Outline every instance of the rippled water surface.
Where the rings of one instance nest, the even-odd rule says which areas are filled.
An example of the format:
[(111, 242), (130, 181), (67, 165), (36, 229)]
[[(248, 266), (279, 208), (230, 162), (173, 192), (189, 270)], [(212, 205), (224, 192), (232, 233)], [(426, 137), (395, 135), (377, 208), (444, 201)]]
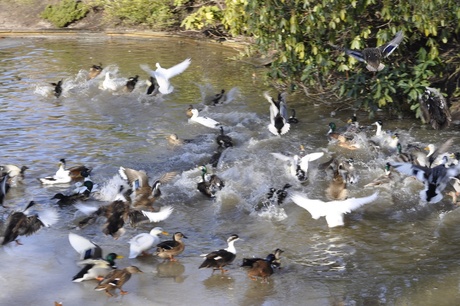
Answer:
[[(29, 165), (24, 184), (11, 189), (1, 210), (3, 223), (12, 209), (20, 210), (32, 199), (44, 206), (56, 206), (52, 196), (58, 192), (69, 192), (71, 185), (42, 187), (36, 178), (54, 174), (58, 160), (65, 157), (69, 165), (84, 164), (93, 168), (92, 177), (100, 189), (116, 179), (119, 166), (145, 170), (153, 181), (167, 171), (178, 171), (178, 176), (162, 187), (162, 196), (157, 205), (172, 205), (175, 209), (172, 216), (159, 224), (170, 233), (181, 231), (187, 235), (185, 252), (174, 262), (164, 262), (154, 257), (128, 259), (128, 240), (136, 234), (149, 231), (154, 225), (144, 224), (136, 228), (127, 227), (126, 235), (116, 240), (101, 233), (103, 219), (82, 229), (75, 227), (81, 216), (74, 207), (59, 208), (60, 222), (29, 237), (21, 237), (22, 245), (10, 244), (0, 249), (1, 305), (51, 305), (55, 301), (62, 301), (65, 306), (114, 304), (127, 305), (452, 305), (459, 303), (460, 210), (448, 210), (450, 197), (435, 205), (425, 205), (417, 199), (421, 185), (414, 182), (396, 185), (394, 189), (380, 188), (379, 199), (346, 216), (345, 226), (329, 229), (324, 218), (314, 221), (309, 213), (288, 200), (279, 208), (263, 213), (254, 209), (264, 198), (270, 187), (280, 188), (287, 183), (294, 185), (288, 191), (300, 191), (312, 198), (326, 200), (324, 192), (329, 180), (316, 166), (334, 156), (353, 157), (359, 174), (359, 182), (349, 186), (350, 196), (366, 196), (374, 191), (363, 186), (382, 173), (382, 167), (391, 157), (383, 153), (377, 154), (366, 147), (352, 152), (329, 144), (325, 136), (331, 120), (341, 127), (354, 111), (341, 104), (325, 105), (301, 96), (287, 96), (288, 107), (296, 109), (300, 122), (286, 135), (277, 138), (268, 132), (269, 106), (262, 94), (267, 89), (274, 96), (277, 92), (263, 84), (264, 69), (231, 59), (237, 54), (232, 48), (185, 39), (111, 39), (103, 37), (82, 36), (77, 39), (49, 38), (3, 39), (0, 43), (0, 135), (1, 164)], [(107, 252), (114, 251), (126, 257), (116, 262), (119, 267), (137, 264), (144, 273), (133, 277), (124, 287), (130, 294), (111, 298), (94, 290), (95, 282), (72, 283), (71, 279), (78, 271), (77, 254), (70, 246), (67, 236), (70, 231), (92, 239)], [(195, 190), (201, 174), (198, 165), (207, 163), (216, 149), (215, 138), (219, 131), (188, 122), (185, 111), (190, 104), (202, 109), (202, 113), (221, 122), (236, 145), (225, 151), (215, 172), (227, 183), (214, 200), (208, 199)], [(161, 97), (145, 97), (147, 74), (139, 68), (139, 64), (171, 66), (189, 57), (193, 63), (184, 73), (172, 79), (175, 89), (172, 94)], [(440, 132), (421, 126), (415, 119), (385, 121), (384, 112), (378, 114), (388, 129), (399, 129), (401, 142), (439, 143), (452, 136), (459, 136), (456, 128)], [(264, 257), (277, 248), (283, 248), (282, 269), (275, 272), (268, 284), (251, 281), (239, 265), (243, 257)], [(312, 163), (309, 181), (302, 185), (291, 178), (284, 164), (269, 153), (297, 154), (301, 144), (307, 152), (322, 151), (326, 156)], [(235, 232), (243, 239), (236, 242), (237, 258), (225, 276), (207, 269), (197, 269), (203, 259), (198, 255), (226, 246), (226, 238)], [(98, 88), (103, 79), (86, 81), (88, 67), (99, 63), (121, 80), (137, 74), (141, 80), (133, 93), (103, 91)], [(223, 105), (206, 107), (203, 103), (206, 94), (215, 94), (223, 88), (232, 92), (233, 101)], [(172, 133), (194, 141), (178, 147), (170, 146), (164, 137)], [(49, 84), (64, 79), (64, 93), (58, 100), (53, 96)], [(361, 124), (370, 125), (373, 121), (358, 113)], [(331, 119), (330, 112), (338, 108), (337, 115)], [(459, 151), (459, 144), (455, 142), (452, 151)]]

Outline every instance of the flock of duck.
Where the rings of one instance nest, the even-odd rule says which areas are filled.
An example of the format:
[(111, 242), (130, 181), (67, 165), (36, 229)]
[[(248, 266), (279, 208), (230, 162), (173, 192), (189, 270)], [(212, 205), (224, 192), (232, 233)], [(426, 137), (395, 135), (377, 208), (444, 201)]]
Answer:
[[(420, 200), (427, 203), (436, 203), (442, 200), (445, 188), (451, 188), (454, 204), (460, 189), (460, 153), (449, 152), (453, 138), (437, 147), (432, 144), (424, 148), (407, 145), (405, 153), (397, 132), (384, 131), (380, 120), (373, 124), (376, 128), (375, 134), (369, 136), (369, 127), (360, 126), (355, 114), (345, 126), (338, 128), (334, 122), (329, 123), (327, 137), (330, 146), (336, 146), (349, 150), (351, 157), (356, 150), (367, 150), (377, 155), (386, 157), (385, 174), (363, 187), (375, 189), (399, 181), (392, 169), (421, 182)], [(108, 203), (95, 207), (84, 203), (101, 189), (91, 178), (92, 169), (83, 165), (67, 167), (65, 159), (61, 159), (57, 171), (52, 175), (38, 179), (42, 185), (76, 184), (67, 194), (58, 193), (53, 197), (61, 208), (72, 206), (85, 214), (85, 218), (79, 221), (79, 227), (89, 226), (100, 218), (104, 218), (103, 233), (116, 239), (123, 235), (127, 225), (135, 227), (140, 224), (161, 222), (167, 219), (175, 210), (172, 206), (157, 207), (157, 201), (162, 195), (160, 187), (174, 179), (178, 172), (167, 172), (152, 182), (145, 171), (122, 167), (117, 172), (124, 184), (120, 185), (116, 196)], [(348, 184), (357, 184), (359, 179), (353, 158), (347, 158), (332, 156), (328, 161), (318, 164), (317, 168), (323, 171), (329, 182), (324, 196), (330, 201), (311, 199), (306, 195), (297, 191), (290, 192), (291, 184), (285, 184), (281, 189), (271, 188), (262, 203), (257, 209), (266, 209), (273, 206), (278, 207), (287, 199), (308, 211), (315, 220), (324, 217), (329, 227), (345, 226), (344, 215), (378, 199), (380, 193), (376, 190), (366, 197), (348, 197)], [(98, 280), (95, 290), (105, 291), (111, 297), (113, 289), (119, 289), (121, 295), (128, 293), (121, 288), (132, 275), (142, 272), (136, 265), (118, 269), (114, 261), (121, 256), (113, 252), (103, 256), (101, 248), (90, 240), (74, 233), (69, 233), (69, 244), (81, 255), (78, 264), (82, 268), (73, 278), (74, 282)], [(13, 242), (20, 244), (18, 236), (27, 236), (37, 232), (40, 228), (52, 226), (60, 219), (57, 210), (53, 208), (32, 212), (35, 202), (31, 201), (23, 211), (12, 211), (5, 223), (2, 246)], [(170, 240), (161, 241), (158, 235), (170, 235), (161, 227), (155, 227), (148, 233), (141, 233), (130, 240), (129, 258), (150, 255), (148, 250), (155, 248), (153, 255), (173, 262), (184, 251), (186, 235), (181, 232), (175, 232)], [(266, 91), (263, 95), (268, 102), (269, 113), (268, 131), (276, 137), (283, 137), (299, 122), (294, 109), (289, 116), (285, 93), (280, 93), (275, 99)], [(150, 76), (145, 93), (149, 95), (167, 95), (174, 91), (170, 79), (184, 72), (191, 65), (191, 59), (186, 60), (168, 69), (163, 68), (157, 62), (155, 71), (146, 65), (140, 67)], [(215, 169), (222, 158), (222, 153), (234, 146), (233, 139), (225, 133), (224, 125), (209, 117), (200, 115), (200, 110), (191, 105), (186, 111), (190, 123), (200, 124), (216, 131), (215, 141), (218, 149), (208, 162)], [(301, 184), (308, 181), (310, 164), (324, 156), (325, 152), (308, 153), (302, 146), (299, 154), (289, 155), (273, 152), (274, 159), (284, 163), (292, 180)], [(383, 46), (365, 49), (361, 51), (343, 49), (347, 54), (367, 63), (369, 71), (380, 71), (384, 68), (381, 61), (392, 53), (403, 40), (402, 32), (398, 32), (393, 40)], [(282, 250), (278, 248), (264, 258), (245, 258), (241, 265), (248, 268), (248, 276), (254, 280), (260, 278), (264, 283), (280, 267)], [(227, 238), (227, 247), (203, 255), (204, 260), (198, 268), (208, 268), (226, 273), (225, 267), (235, 261), (236, 255), (235, 242), (240, 239), (236, 233)], [(101, 78), (100, 89), (112, 91), (133, 91), (138, 81), (137, 75), (121, 82), (114, 79), (110, 72), (105, 72), (101, 65), (93, 65), (88, 72), (89, 79)], [(20, 168), (14, 165), (1, 165), (0, 204), (5, 208), (9, 188), (22, 184), (27, 166)], [(208, 165), (200, 165), (200, 179), (195, 188), (206, 197), (213, 198), (225, 187), (225, 182), (218, 175), (209, 173)], [(227, 97), (223, 90), (210, 98), (208, 103), (212, 105), (221, 104)], [(63, 79), (56, 83), (52, 83), (54, 96), (60, 97), (63, 92)], [(182, 140), (174, 133), (168, 137), (169, 143), (176, 146), (182, 145), (188, 140)], [(425, 99), (434, 103), (441, 98), (428, 90)]]

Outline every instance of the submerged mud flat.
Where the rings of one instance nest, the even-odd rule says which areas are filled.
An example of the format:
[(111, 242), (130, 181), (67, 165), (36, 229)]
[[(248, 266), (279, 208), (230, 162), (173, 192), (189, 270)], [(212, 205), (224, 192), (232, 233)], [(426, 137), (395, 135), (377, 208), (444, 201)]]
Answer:
[[(300, 122), (280, 138), (268, 132), (269, 106), (262, 93), (267, 90), (275, 97), (277, 92), (263, 84), (263, 70), (231, 59), (236, 53), (219, 46), (181, 39), (124, 40), (108, 39), (13, 39), (1, 49), (1, 136), (1, 164), (29, 165), (24, 184), (10, 189), (1, 212), (3, 227), (10, 210), (22, 210), (31, 199), (45, 207), (57, 207), (60, 217), (59, 223), (28, 237), (20, 237), (21, 245), (11, 243), (0, 249), (2, 290), (0, 300), (4, 305), (19, 304), (51, 305), (55, 301), (62, 301), (63, 305), (110, 304), (199, 305), (203, 304), (270, 305), (284, 304), (327, 305), (430, 304), (451, 305), (457, 301), (459, 283), (457, 270), (460, 232), (456, 226), (460, 211), (451, 208), (448, 195), (437, 206), (420, 203), (418, 193), (423, 186), (415, 181), (392, 188), (379, 187), (379, 199), (346, 216), (344, 227), (329, 228), (323, 217), (315, 221), (308, 212), (287, 199), (282, 206), (266, 211), (257, 210), (270, 188), (281, 188), (287, 183), (292, 185), (286, 192), (300, 192), (312, 198), (324, 200), (329, 180), (317, 166), (333, 156), (353, 157), (359, 178), (358, 183), (347, 186), (351, 197), (369, 196), (375, 189), (362, 187), (384, 172), (382, 167), (391, 156), (391, 152), (374, 152), (364, 141), (375, 132), (374, 126), (365, 132), (362, 150), (349, 151), (329, 144), (326, 135), (330, 121), (342, 127), (354, 111), (348, 108), (331, 118), (330, 109), (299, 96), (287, 96), (288, 108), (295, 108)], [(84, 164), (93, 168), (92, 179), (104, 193), (86, 202), (90, 205), (106, 204), (114, 194), (107, 186), (116, 181), (119, 166), (145, 170), (153, 181), (169, 170), (179, 174), (163, 186), (158, 206), (172, 205), (175, 209), (171, 217), (157, 224), (143, 224), (136, 228), (126, 227), (126, 233), (117, 240), (102, 234), (103, 218), (80, 230), (77, 225), (82, 216), (74, 207), (58, 208), (51, 198), (57, 192), (68, 192), (74, 185), (41, 186), (36, 178), (55, 173), (59, 158), (66, 158), (69, 165)], [(109, 298), (104, 293), (94, 291), (95, 281), (74, 283), (70, 280), (79, 270), (76, 262), (79, 258), (68, 242), (69, 231), (94, 240), (106, 253), (114, 251), (126, 257), (117, 261), (118, 267), (137, 266), (145, 273), (133, 276), (124, 287), (130, 294)], [(225, 187), (211, 200), (195, 190), (200, 178), (199, 165), (208, 163), (217, 148), (215, 140), (220, 131), (189, 122), (185, 113), (190, 104), (200, 109), (202, 114), (221, 122), (234, 141), (234, 147), (224, 150), (217, 168), (208, 167), (225, 181)], [(129, 259), (129, 239), (158, 225), (171, 233), (180, 231), (187, 235), (185, 251), (177, 257), (178, 262), (168, 262), (152, 256)], [(140, 64), (171, 66), (189, 57), (193, 63), (184, 73), (172, 79), (174, 93), (161, 97), (145, 97), (147, 74), (139, 68)], [(397, 130), (403, 143), (438, 144), (450, 137), (459, 137), (455, 129), (439, 132), (423, 127), (415, 120), (386, 121), (383, 112), (384, 129)], [(239, 265), (244, 257), (264, 257), (277, 248), (283, 248), (282, 269), (276, 271), (267, 284), (250, 280)], [(226, 275), (198, 268), (203, 259), (200, 255), (226, 246), (226, 238), (235, 232), (243, 239), (236, 242), (237, 256)], [(88, 67), (100, 63), (122, 81), (137, 74), (141, 79), (133, 92), (107, 92), (99, 88), (101, 80), (88, 82), (86, 78)], [(311, 163), (308, 181), (302, 184), (292, 178), (285, 163), (273, 157), (272, 151), (288, 155), (298, 154), (300, 145), (308, 152), (325, 152), (323, 157)], [(203, 105), (207, 95), (217, 93), (223, 88), (234, 93), (231, 103), (214, 106)], [(170, 146), (165, 138), (172, 133), (190, 141), (181, 146)], [(62, 80), (64, 89), (61, 97), (55, 98), (48, 83)], [(361, 124), (370, 126), (373, 121), (358, 113)], [(460, 149), (455, 141), (451, 151)]]

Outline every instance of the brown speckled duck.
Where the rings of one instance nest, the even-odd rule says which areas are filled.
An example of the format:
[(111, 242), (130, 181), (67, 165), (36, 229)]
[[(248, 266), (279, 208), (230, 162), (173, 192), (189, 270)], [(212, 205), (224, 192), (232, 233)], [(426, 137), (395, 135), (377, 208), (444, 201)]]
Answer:
[(183, 241), (182, 242), (182, 238), (187, 238), (184, 234), (180, 232), (176, 232), (173, 236), (173, 240), (169, 240), (165, 241), (162, 242), (157, 245), (157, 250), (155, 254), (156, 255), (161, 258), (165, 259), (169, 259), (171, 261), (175, 261), (177, 260), (173, 257), (180, 254), (184, 251), (185, 247), (185, 245)]
[(123, 269), (116, 269), (110, 272), (95, 288), (96, 291), (105, 291), (108, 296), (114, 296), (111, 292), (112, 290), (119, 289), (122, 296), (129, 292), (123, 290), (122, 287), (131, 277), (132, 274), (143, 273), (138, 267), (134, 266), (129, 266)]

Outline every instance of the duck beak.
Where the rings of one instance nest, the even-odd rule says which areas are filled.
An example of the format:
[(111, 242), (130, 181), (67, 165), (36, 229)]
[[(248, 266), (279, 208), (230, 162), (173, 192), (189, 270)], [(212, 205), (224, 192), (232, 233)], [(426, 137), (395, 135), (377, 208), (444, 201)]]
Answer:
[(125, 257), (121, 255), (117, 255), (116, 258), (117, 259), (121, 259)]
[(170, 234), (168, 232), (164, 231), (160, 233), (164, 235), (167, 236)]

